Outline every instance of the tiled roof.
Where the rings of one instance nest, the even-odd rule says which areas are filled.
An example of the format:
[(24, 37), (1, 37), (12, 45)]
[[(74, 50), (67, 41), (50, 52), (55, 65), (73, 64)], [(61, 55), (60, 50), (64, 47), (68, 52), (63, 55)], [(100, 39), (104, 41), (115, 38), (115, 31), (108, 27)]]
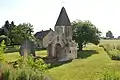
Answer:
[(50, 31), (53, 31), (51, 30), (44, 30), (46, 31), (41, 31), (36, 33), (34, 36), (37, 38), (41, 39), (45, 37)]

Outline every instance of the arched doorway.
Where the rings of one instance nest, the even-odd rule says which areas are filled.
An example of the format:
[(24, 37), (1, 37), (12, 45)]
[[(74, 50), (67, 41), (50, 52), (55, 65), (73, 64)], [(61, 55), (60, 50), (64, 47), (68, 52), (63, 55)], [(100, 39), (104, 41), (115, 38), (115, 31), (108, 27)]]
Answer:
[(60, 58), (61, 54), (61, 46), (58, 42), (55, 46), (55, 56), (58, 60)]

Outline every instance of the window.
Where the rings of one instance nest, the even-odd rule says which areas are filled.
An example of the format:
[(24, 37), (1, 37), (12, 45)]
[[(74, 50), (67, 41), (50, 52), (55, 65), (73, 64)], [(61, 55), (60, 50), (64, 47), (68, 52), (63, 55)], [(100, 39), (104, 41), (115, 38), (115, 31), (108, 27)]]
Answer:
[(65, 26), (62, 26), (62, 31), (64, 34), (65, 30)]
[(70, 52), (71, 54), (71, 49)]
[(57, 36), (57, 41), (59, 41), (59, 36)]

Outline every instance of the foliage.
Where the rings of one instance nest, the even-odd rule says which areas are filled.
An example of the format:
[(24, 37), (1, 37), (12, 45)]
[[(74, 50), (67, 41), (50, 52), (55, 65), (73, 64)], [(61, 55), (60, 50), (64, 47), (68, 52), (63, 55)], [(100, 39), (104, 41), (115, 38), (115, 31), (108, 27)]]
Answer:
[[(17, 63), (18, 63), (18, 66), (20, 68), (24, 67), (24, 66), (28, 66), (35, 70), (38, 69), (39, 71), (44, 72), (44, 70), (46, 70), (48, 68), (48, 65), (44, 63), (44, 61), (42, 59), (34, 59), (34, 57), (31, 55), (28, 56), (28, 58), (26, 60), (24, 59), (24, 57), (21, 57), (21, 58), (20, 57)], [(24, 60), (25, 60), (25, 61)]]
[[(16, 62), (15, 63), (16, 65), (12, 64), (15, 66), (13, 67), (10, 65), (6, 64), (2, 64), (2, 67), (0, 69), (4, 70), (2, 72), (3, 75), (2, 76), (3, 80), (44, 80), (45, 76), (45, 74), (44, 74), (46, 71), (48, 67), (48, 65), (46, 64), (40, 59), (34, 61), (34, 58), (31, 56), (29, 56), (29, 58), (25, 60), (22, 56), (18, 61), (17, 59), (17, 65)], [(7, 67), (4, 66), (8, 65), (7, 66)]]
[(4, 61), (4, 56), (5, 44), (4, 45), (5, 41), (3, 40), (0, 46), (0, 62), (3, 61)]
[(120, 45), (118, 43), (117, 45), (113, 44), (102, 44), (104, 45), (99, 45), (104, 48), (104, 50), (108, 53), (109, 57), (113, 60), (120, 60)]
[(11, 73), (9, 68), (7, 67), (5, 67), (4, 69), (3, 67), (3, 71), (2, 76), (4, 80), (9, 80), (9, 77), (10, 73)]
[(100, 34), (101, 32), (94, 26), (96, 25), (94, 25), (89, 21), (81, 21), (80, 20), (72, 22), (73, 30), (73, 39), (78, 43), (79, 49), (80, 50), (82, 50), (83, 46), (84, 45), (88, 43), (93, 43), (97, 45), (99, 42), (100, 38)]
[[(3, 25), (1, 29), (0, 27), (0, 41), (1, 39), (0, 43), (2, 40), (5, 40), (6, 45), (10, 45), (9, 44), (11, 40), (11, 38), (9, 34), (10, 34), (11, 29), (15, 26), (13, 21), (12, 20), (11, 25), (8, 20), (6, 21), (5, 22), (4, 27)], [(6, 37), (1, 36), (4, 35)]]
[[(12, 40), (12, 38), (10, 34), (13, 27), (15, 27), (14, 22), (12, 20), (11, 25), (8, 20), (6, 21), (5, 22), (5, 23), (3, 27), (2, 28), (5, 36), (6, 35), (10, 40), (11, 42)], [(7, 45), (9, 45), (8, 43)], [(10, 44), (11, 44), (11, 43), (10, 42)]]
[(41, 59), (39, 59), (35, 60), (33, 56), (29, 55), (31, 56), (28, 56), (28, 59), (26, 59), (23, 57), (19, 58), (16, 63), (16, 60), (15, 63), (13, 65), (14, 68), (17, 68), (18, 72), (19, 73), (17, 78), (20, 78), (17, 80), (22, 80), (20, 79), (24, 80), (22, 79), (27, 80), (43, 80), (45, 76), (44, 75), (44, 74), (48, 68), (50, 66), (46, 64), (45, 64), (43, 60)]
[(3, 40), (0, 47), (0, 60), (1, 58), (0, 63), (0, 75), (1, 73), (0, 78), (0, 80), (2, 79), (3, 80), (44, 80), (45, 76), (44, 74), (47, 70), (49, 66), (50, 65), (45, 64), (43, 60), (41, 59), (35, 60), (34, 57), (30, 56), (29, 55), (28, 59), (25, 60), (23, 57), (20, 57), (17, 61), (17, 62), (15, 61), (13, 65), (12, 67), (12, 65), (5, 62), (4, 57), (4, 51), (5, 47), (4, 42)]
[(10, 43), (10, 41), (8, 37), (4, 35), (1, 35), (0, 38), (0, 43), (4, 40), (6, 45)]
[(2, 28), (0, 28), (0, 35), (4, 35), (8, 37), (10, 41), (10, 44), (7, 43), (7, 45), (17, 45), (21, 44), (21, 42), (27, 38), (32, 39), (33, 39), (32, 32), (33, 34), (33, 25), (32, 25), (29, 23), (25, 23), (17, 25), (15, 25), (13, 21), (10, 23), (9, 22), (8, 20), (7, 20)]
[[(82, 56), (82, 59), (75, 59), (71, 62), (67, 64), (61, 65), (63, 66), (55, 67), (49, 70), (50, 73), (54, 79), (55, 80), (66, 80), (64, 79), (69, 80), (101, 80), (99, 79), (103, 78), (103, 76), (106, 71), (106, 69), (109, 69), (111, 71), (113, 70), (118, 71), (119, 75), (120, 73), (120, 64), (119, 66), (120, 62), (118, 61), (111, 61), (111, 60), (108, 56), (106, 52), (105, 52), (103, 48), (96, 46), (92, 44), (88, 45), (85, 49), (84, 47), (83, 49), (83, 53), (82, 50), (79, 55), (80, 56)], [(94, 50), (98, 52), (97, 54), (95, 53), (94, 55), (94, 52), (88, 52), (91, 50), (93, 51)], [(89, 50), (86, 52), (84, 52), (85, 50)]]
[(114, 38), (112, 31), (108, 31), (107, 33), (106, 31), (106, 37), (111, 39)]
[[(106, 68), (107, 68), (111, 71), (113, 70), (118, 71), (119, 74), (120, 70), (120, 62), (118, 61), (111, 61), (111, 60), (108, 56), (106, 52), (105, 52), (103, 48), (96, 46), (92, 44), (91, 44), (89, 45), (85, 48), (83, 48), (83, 50), (87, 50), (89, 51), (87, 52), (82, 52), (81, 50), (80, 55), (80, 56), (84, 57), (85, 55), (85, 58), (79, 59), (74, 59), (72, 62), (59, 66), (49, 69), (47, 73), (49, 73), (51, 77), (52, 75), (53, 80), (66, 80), (64, 79), (69, 80), (98, 80), (102, 78), (104, 73), (106, 72), (105, 69)], [(11, 53), (5, 54), (5, 56), (8, 61), (12, 61), (16, 59), (18, 59), (19, 53), (15, 52), (16, 53)], [(45, 56), (47, 52), (45, 51), (36, 51), (37, 55), (41, 56)], [(102, 43), (116, 43), (116, 44), (120, 42), (120, 41), (111, 40), (109, 41), (102, 41)], [(17, 72), (13, 74), (14, 70), (13, 70), (12, 74), (18, 76), (18, 72), (20, 76), (21, 71), (25, 71), (23, 70), (19, 70), (19, 72), (15, 71)], [(89, 52), (90, 51), (90, 50), (94, 50), (98, 52), (98, 54), (94, 54), (94, 52)], [(34, 76), (36, 72), (35, 73), (32, 69), (33, 72), (31, 72), (33, 76)], [(26, 72), (28, 76), (30, 72), (28, 71), (26, 71)], [(40, 76), (38, 71), (38, 75), (37, 73), (36, 75)], [(29, 70), (28, 68), (23, 68), (27, 70), (27, 69)], [(90, 53), (89, 57), (88, 55)], [(14, 80), (16, 79), (11, 79)], [(34, 78), (33, 80), (35, 80)]]
[(19, 52), (19, 50), (20, 46), (16, 45), (14, 46), (6, 46), (5, 53), (10, 53)]
[(11, 40), (13, 45), (20, 45), (21, 43), (22, 42), (26, 39), (30, 39), (34, 37), (32, 36), (33, 30), (33, 25), (32, 25), (29, 23), (25, 24), (27, 23), (22, 23), (24, 24), (19, 24), (19, 25), (12, 28), (10, 34), (9, 34), (12, 39), (13, 40)]

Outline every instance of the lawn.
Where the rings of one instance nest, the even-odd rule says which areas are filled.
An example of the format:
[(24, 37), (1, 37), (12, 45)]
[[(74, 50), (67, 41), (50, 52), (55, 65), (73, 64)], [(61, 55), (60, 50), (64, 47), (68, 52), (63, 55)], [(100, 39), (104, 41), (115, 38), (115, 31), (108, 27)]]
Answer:
[(100, 44), (114, 44), (112, 43), (116, 44), (120, 44), (120, 40), (100, 40)]
[[(15, 52), (11, 53), (5, 53), (4, 58), (5, 56), (5, 60), (9, 62), (12, 62), (18, 59), (20, 56), (19, 52)], [(48, 51), (42, 50), (44, 51), (36, 51), (36, 56), (38, 56), (45, 57), (47, 52)]]
[[(103, 76), (102, 74), (107, 70), (105, 69), (120, 71), (120, 62), (118, 61), (112, 61), (108, 56), (106, 52), (101, 48), (97, 46), (93, 45), (89, 45), (85, 50), (87, 50), (89, 51), (87, 52), (83, 52), (83, 54), (81, 51), (80, 56), (81, 54), (82, 58), (73, 60), (71, 63), (65, 64), (61, 66), (53, 68), (49, 70), (50, 74), (53, 76), (54, 80), (98, 80)], [(91, 51), (90, 52), (93, 52), (93, 53), (89, 53), (89, 52), (90, 49), (91, 50), (94, 50), (93, 51)], [(94, 51), (95, 53), (94, 49), (95, 50), (97, 51), (95, 54)], [(91, 54), (89, 55), (87, 54)]]
[[(103, 48), (96, 46), (92, 44), (89, 44), (84, 50), (84, 51), (79, 53), (79, 59), (76, 59), (69, 63), (64, 64), (60, 66), (49, 69), (49, 71), (48, 71), (51, 77), (55, 80), (100, 80), (100, 79), (103, 75), (103, 74), (106, 70), (107, 69), (111, 70), (109, 71), (117, 70), (115, 71), (120, 72), (120, 61), (115, 61), (111, 60), (107, 54), (103, 49)], [(19, 57), (19, 53), (15, 52), (16, 53), (9, 53), (5, 54), (5, 58), (9, 61), (11, 61), (17, 59)], [(36, 51), (37, 55), (45, 56), (46, 55), (46, 51)], [(102, 41), (104, 42), (101, 41), (102, 45), (104, 43), (112, 43), (115, 41), (108, 42), (110, 41), (104, 41), (106, 42)], [(114, 43), (119, 43), (120, 41), (118, 41)]]

